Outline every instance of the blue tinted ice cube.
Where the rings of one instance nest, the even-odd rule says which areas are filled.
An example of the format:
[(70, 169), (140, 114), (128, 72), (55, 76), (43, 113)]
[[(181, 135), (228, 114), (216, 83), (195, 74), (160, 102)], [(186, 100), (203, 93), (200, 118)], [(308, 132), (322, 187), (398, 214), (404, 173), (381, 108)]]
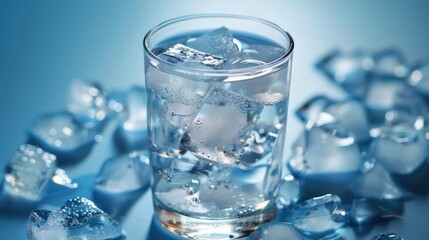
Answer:
[(20, 146), (18, 150), (6, 165), (0, 195), (0, 209), (5, 211), (18, 212), (26, 212), (36, 205), (43, 195), (46, 187), (51, 178), (54, 174), (56, 169), (56, 157), (36, 146), (25, 144)]
[(291, 225), (287, 223), (279, 222), (271, 222), (265, 224), (261, 226), (255, 231), (248, 236), (247, 240), (278, 240), (282, 239), (293, 240), (304, 240), (305, 238)]
[(405, 238), (395, 233), (379, 233), (379, 234), (371, 238), (371, 240), (406, 240)]
[(232, 59), (228, 59), (232, 69), (236, 69), (254, 67), (266, 64), (274, 61), (280, 58), (286, 54), (286, 49), (277, 46), (260, 44), (255, 44), (251, 43), (242, 48), (238, 56)]
[(292, 225), (305, 236), (314, 239), (319, 239), (328, 236), (334, 236), (340, 232), (346, 225), (345, 212), (343, 208), (341, 199), (337, 196), (329, 194), (326, 195), (310, 199), (300, 203), (291, 209), (287, 214), (284, 220)]
[(418, 63), (414, 66), (411, 68), (411, 72), (408, 78), (408, 83), (419, 93), (426, 98), (428, 98), (429, 96), (429, 61), (425, 61)]
[(428, 144), (427, 140), (421, 131), (414, 129), (414, 127), (407, 124), (401, 124), (382, 128), (379, 137), (372, 142), (373, 151), (373, 155), (377, 162), (383, 166), (390, 173), (403, 175), (410, 174), (413, 172), (423, 164), (427, 158), (427, 150)]
[(95, 181), (94, 192), (94, 197), (99, 206), (103, 208), (107, 212), (116, 216), (123, 215), (141, 195), (145, 192), (149, 185), (150, 179), (149, 157), (147, 151), (138, 151), (111, 158), (105, 161), (98, 174)]
[(295, 179), (292, 175), (286, 175), (282, 180), (279, 187), (279, 191), (277, 201), (277, 208), (281, 209), (282, 208), (288, 208), (294, 205), (300, 200), (301, 196), (301, 191), (300, 186), (301, 188), (299, 181)]
[(367, 225), (396, 218), (400, 218), (403, 210), (403, 203), (399, 202), (376, 202), (369, 199), (365, 199), (354, 199), (352, 204), (348, 210), (347, 215), (350, 222), (354, 225), (360, 226)]
[(366, 172), (355, 181), (350, 187), (350, 189), (354, 196), (361, 198), (366, 198), (371, 199), (377, 201), (398, 201), (407, 200), (410, 196), (396, 185), (391, 177), (387, 171), (379, 164), (375, 164), (375, 166), (370, 170)]
[(197, 38), (187, 41), (186, 45), (197, 50), (212, 54), (217, 55), (223, 56), (225, 58), (229, 58), (237, 54), (238, 54), (239, 50), (237, 46), (234, 42), (232, 34), (225, 26), (220, 28), (216, 29), (204, 34)]
[(96, 83), (92, 83), (86, 82), (79, 80), (77, 80), (72, 83), (70, 91), (69, 96), (68, 110), (76, 116), (76, 120), (82, 123), (87, 127), (102, 127), (107, 117), (108, 112), (108, 108), (106, 100), (106, 94), (100, 85)]
[(119, 224), (113, 220), (110, 216), (95, 206), (93, 202), (85, 198), (79, 197), (68, 200), (58, 211), (40, 210), (34, 210), (30, 215), (27, 230), (27, 237), (31, 240), (64, 240), (85, 239), (92, 240), (125, 239), (126, 235)]
[(373, 61), (367, 54), (362, 51), (351, 51), (342, 49), (338, 49), (331, 52), (316, 63), (316, 67), (332, 81), (338, 84), (346, 91), (355, 96), (363, 96), (369, 75), (369, 71), (373, 65)]
[(204, 104), (196, 115), (192, 122), (185, 131), (180, 141), (183, 148), (193, 153), (197, 158), (227, 164), (231, 164), (236, 163), (238, 157), (243, 150), (246, 141), (258, 118), (264, 106), (255, 101), (228, 90), (219, 88), (215, 88), (205, 100)]
[(372, 74), (377, 77), (388, 78), (403, 78), (408, 75), (409, 70), (406, 65), (406, 61), (404, 55), (399, 50), (391, 48), (387, 48), (389, 49), (384, 49), (378, 52), (373, 55), (374, 65), (372, 70)]
[(359, 148), (354, 138), (348, 134), (341, 125), (337, 124), (335, 117), (327, 113), (320, 115), (317, 121), (308, 123), (304, 132), (294, 146), (295, 154), (287, 164), (294, 175), (309, 177), (313, 175), (328, 174), (355, 173), (359, 172), (362, 165)]
[(95, 143), (97, 138), (99, 137), (94, 129), (89, 129), (80, 124), (72, 114), (68, 112), (56, 112), (43, 115), (36, 120), (29, 131), (29, 137), (31, 142), (56, 155), (60, 163), (71, 163), (79, 161), (89, 153)]
[(371, 120), (378, 123), (383, 122), (385, 118), (385, 114), (390, 110), (392, 110), (396, 103), (402, 99), (401, 95), (410, 90), (403, 80), (389, 79), (372, 79), (369, 83), (366, 93), (364, 97), (364, 103), (368, 111), (369, 116)]
[(312, 98), (305, 103), (296, 111), (296, 115), (305, 123), (312, 120), (317, 120), (320, 114), (326, 112), (331, 114), (342, 128), (349, 133), (359, 142), (366, 142), (369, 138), (369, 124), (367, 115), (364, 106), (358, 101), (353, 99), (349, 99), (341, 101), (335, 101), (325, 96), (318, 95)]
[(129, 152), (134, 150), (138, 150), (145, 149), (148, 144), (147, 117), (147, 100), (146, 89), (142, 87), (134, 86), (127, 92), (127, 113), (126, 118), (120, 125), (117, 129), (115, 133), (115, 141), (118, 148), (121, 152)]

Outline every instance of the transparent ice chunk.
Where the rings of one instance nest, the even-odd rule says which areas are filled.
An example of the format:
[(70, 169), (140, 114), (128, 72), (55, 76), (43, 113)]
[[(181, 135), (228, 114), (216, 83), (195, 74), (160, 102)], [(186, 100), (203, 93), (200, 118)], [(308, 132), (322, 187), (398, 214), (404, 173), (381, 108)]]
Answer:
[(271, 222), (265, 224), (261, 226), (255, 231), (248, 236), (247, 240), (275, 240), (279, 239), (296, 240), (304, 240), (305, 238), (291, 225), (287, 223), (279, 222)]
[(372, 144), (375, 160), (391, 173), (403, 175), (411, 174), (424, 163), (427, 158), (427, 149), (428, 143), (422, 132), (417, 130), (412, 126), (405, 124), (401, 124), (382, 128), (380, 135)]
[(222, 68), (226, 60), (219, 56), (213, 55), (210, 53), (199, 51), (190, 47), (188, 47), (179, 43), (166, 50), (160, 57), (166, 60), (171, 63), (177, 64), (181, 66), (200, 68), (204, 68), (209, 67), (213, 69), (218, 69)]
[(286, 49), (277, 46), (271, 45), (255, 44), (251, 43), (246, 45), (246, 47), (242, 48), (240, 54), (235, 58), (230, 60), (231, 68), (233, 69), (237, 69), (253, 67), (263, 65), (274, 61), (280, 58), (286, 54)]
[(406, 240), (405, 238), (395, 233), (379, 233), (379, 234), (371, 238), (371, 240)]
[(89, 153), (99, 136), (94, 129), (89, 129), (79, 124), (74, 116), (68, 112), (56, 112), (43, 115), (36, 120), (29, 131), (30, 142), (31, 142), (56, 155), (60, 163), (71, 163), (76, 162), (84, 157)]
[(320, 239), (327, 236), (336, 236), (346, 225), (345, 212), (343, 208), (341, 199), (337, 196), (329, 194), (326, 195), (310, 199), (300, 203), (290, 210), (287, 214), (284, 220), (290, 223), (300, 232), (307, 237), (314, 239)]
[(396, 49), (390, 48), (388, 49), (384, 49), (378, 52), (373, 55), (374, 66), (371, 73), (377, 77), (388, 78), (402, 78), (406, 76), (409, 72), (409, 70), (406, 64), (405, 58), (403, 53)]
[(283, 177), (282, 181), (281, 181), (279, 189), (279, 193), (277, 201), (277, 205), (278, 209), (286, 209), (294, 205), (300, 200), (301, 196), (300, 184), (298, 180), (296, 180), (292, 175), (288, 175), (284, 177)]
[(401, 94), (409, 90), (404, 81), (391, 79), (386, 80), (382, 79), (372, 79), (369, 83), (366, 93), (364, 97), (364, 103), (366, 106), (370, 119), (375, 122), (384, 122), (385, 114), (394, 107), (395, 103), (397, 103), (401, 98)]
[(197, 38), (187, 41), (186, 45), (197, 50), (216, 55), (219, 55), (225, 58), (229, 58), (237, 54), (238, 54), (239, 50), (237, 46), (234, 42), (234, 39), (231, 32), (225, 27), (219, 28), (204, 34)]
[(369, 140), (369, 130), (370, 130), (368, 118), (365, 108), (360, 102), (354, 99), (348, 99), (341, 101), (336, 101), (324, 96), (319, 95), (312, 98), (306, 102), (296, 111), (296, 115), (305, 123), (309, 121), (317, 119), (321, 113), (329, 113), (334, 116), (339, 125), (346, 131), (350, 133), (358, 142), (365, 142)]
[(360, 97), (364, 95), (366, 85), (369, 75), (369, 70), (371, 70), (373, 66), (373, 61), (369, 55), (362, 51), (358, 50), (353, 51), (342, 49), (338, 49), (329, 53), (316, 63), (316, 67), (332, 81), (341, 86), (344, 90), (353, 95)]
[(396, 218), (400, 218), (403, 210), (403, 203), (397, 202), (377, 202), (367, 199), (361, 198), (363, 199), (354, 199), (352, 204), (348, 210), (347, 215), (349, 220), (353, 225), (360, 226), (370, 225), (371, 224)]
[(225, 164), (234, 164), (242, 151), (250, 133), (256, 122), (263, 107), (260, 103), (242, 96), (234, 92), (219, 88), (215, 88), (206, 99), (204, 104), (182, 136), (180, 140), (181, 146), (185, 149), (193, 153), (198, 158)]
[(94, 197), (99, 206), (109, 213), (118, 216), (125, 214), (135, 201), (149, 188), (150, 177), (149, 159), (147, 151), (138, 151), (111, 158), (105, 161), (98, 174), (95, 181), (94, 192)]
[(43, 196), (47, 185), (55, 173), (56, 167), (56, 159), (55, 155), (49, 153), (36, 146), (28, 144), (25, 144), (20, 146), (18, 150), (9, 161), (6, 166), (1, 186), (0, 201), (0, 210), (14, 212), (24, 212), (28, 213), (37, 203)]
[(294, 145), (295, 151), (294, 155), (288, 163), (289, 169), (296, 175), (304, 177), (309, 177), (313, 175), (328, 174), (341, 174), (348, 173), (353, 174), (360, 171), (361, 165), (360, 151), (356, 142), (336, 121), (332, 115), (325, 113), (320, 115), (317, 121), (308, 123), (303, 134)]
[(375, 164), (375, 166), (370, 170), (366, 172), (355, 181), (350, 187), (351, 192), (355, 197), (371, 199), (377, 201), (401, 201), (406, 200), (411, 196), (397, 186), (387, 171), (379, 164)]
[(108, 112), (108, 108), (106, 100), (106, 93), (99, 84), (95, 83), (90, 83), (79, 80), (77, 80), (72, 83), (71, 88), (69, 93), (69, 97), (68, 110), (76, 116), (76, 120), (82, 123), (87, 127), (99, 127), (103, 124), (107, 117)]
[(146, 89), (142, 87), (137, 86), (133, 86), (128, 90), (126, 95), (127, 99), (126, 105), (127, 107), (127, 113), (126, 118), (120, 125), (116, 130), (115, 135), (115, 142), (120, 152), (129, 152), (134, 150), (138, 150), (145, 149), (148, 144), (147, 117), (147, 100)]
[(426, 62), (421, 62), (412, 67), (411, 72), (408, 78), (408, 81), (411, 86), (419, 93), (426, 98), (428, 98), (429, 96), (429, 61), (424, 61)]
[(239, 158), (241, 164), (249, 167), (261, 160), (265, 158), (271, 153), (278, 135), (278, 129), (274, 128), (274, 127), (263, 124), (257, 124), (254, 130), (252, 130), (246, 143), (242, 153)]
[(57, 211), (43, 210), (34, 210), (30, 215), (27, 230), (27, 237), (31, 240), (67, 240), (84, 239), (91, 240), (126, 239), (126, 235), (119, 224), (113, 220), (110, 216), (95, 206), (94, 203), (87, 199), (82, 197), (76, 197), (69, 200)]

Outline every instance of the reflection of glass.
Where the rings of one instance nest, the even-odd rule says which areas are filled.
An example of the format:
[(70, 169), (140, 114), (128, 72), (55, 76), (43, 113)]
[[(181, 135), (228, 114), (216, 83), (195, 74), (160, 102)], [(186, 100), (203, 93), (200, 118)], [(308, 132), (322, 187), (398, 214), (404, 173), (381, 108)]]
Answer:
[[(289, 34), (277, 26), (264, 20), (241, 16), (223, 15), (197, 15), (179, 18), (162, 23), (147, 34), (144, 41), (146, 86), (148, 90), (148, 121), (152, 170), (153, 174), (152, 184), (153, 198), (156, 214), (162, 225), (172, 232), (185, 237), (203, 239), (226, 239), (243, 237), (263, 223), (275, 218), (274, 204), (281, 176), (283, 148), (285, 137), (293, 41)], [(214, 45), (220, 38), (223, 45)]]

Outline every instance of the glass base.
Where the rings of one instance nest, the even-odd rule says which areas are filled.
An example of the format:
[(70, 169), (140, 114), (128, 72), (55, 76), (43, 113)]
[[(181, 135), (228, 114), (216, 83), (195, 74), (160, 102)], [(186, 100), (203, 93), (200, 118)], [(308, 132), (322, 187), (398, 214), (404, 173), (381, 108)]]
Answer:
[(191, 239), (214, 240), (223, 239), (227, 240), (234, 239), (241, 239), (247, 236), (258, 227), (263, 224), (272, 220), (276, 217), (276, 211), (275, 204), (272, 204), (265, 209), (239, 218), (229, 219), (216, 219), (212, 220), (195, 218), (178, 214), (178, 213), (170, 211), (160, 207), (159, 205), (155, 204), (155, 211), (158, 219), (162, 226), (171, 232), (179, 236)]

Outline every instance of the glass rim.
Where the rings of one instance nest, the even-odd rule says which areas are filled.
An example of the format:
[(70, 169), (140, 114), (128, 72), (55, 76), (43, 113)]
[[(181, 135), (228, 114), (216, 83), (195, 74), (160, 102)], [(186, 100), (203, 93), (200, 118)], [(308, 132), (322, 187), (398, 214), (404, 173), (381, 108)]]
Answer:
[[(265, 73), (269, 70), (276, 68), (287, 62), (293, 53), (294, 43), (292, 36), (285, 30), (276, 24), (261, 18), (243, 15), (229, 14), (222, 14), (210, 13), (208, 14), (195, 14), (176, 17), (165, 21), (157, 25), (148, 31), (143, 40), (143, 45), (147, 56), (170, 69), (187, 74), (198, 75), (202, 75), (210, 77), (233, 76), (254, 75), (258, 75), (261, 73)], [(290, 43), (284, 54), (275, 60), (259, 66), (235, 69), (218, 70), (212, 69), (201, 69), (177, 65), (164, 60), (164, 59), (158, 57), (149, 47), (149, 43), (151, 36), (161, 29), (172, 24), (187, 20), (196, 19), (199, 18), (224, 18), (248, 20), (261, 23), (274, 29), (281, 33), (284, 37), (288, 39)]]

